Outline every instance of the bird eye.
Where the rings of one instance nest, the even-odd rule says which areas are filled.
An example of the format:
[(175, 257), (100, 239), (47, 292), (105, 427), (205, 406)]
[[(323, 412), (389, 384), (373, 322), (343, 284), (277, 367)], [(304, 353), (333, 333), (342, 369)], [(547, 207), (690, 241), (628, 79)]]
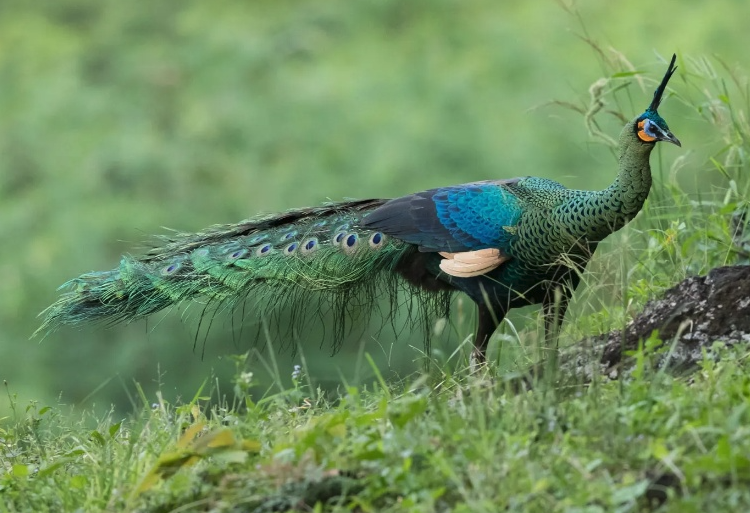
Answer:
[(648, 129), (650, 134), (651, 134), (655, 137), (661, 133), (662, 133), (662, 129), (656, 123), (652, 122), (651, 121), (648, 125)]

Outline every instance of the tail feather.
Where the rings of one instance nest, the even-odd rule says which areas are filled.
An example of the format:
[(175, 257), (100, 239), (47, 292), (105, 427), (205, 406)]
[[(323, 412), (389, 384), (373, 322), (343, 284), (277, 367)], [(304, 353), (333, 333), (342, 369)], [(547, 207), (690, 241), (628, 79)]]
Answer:
[(56, 302), (43, 312), (44, 320), (37, 333), (48, 333), (64, 325), (78, 325), (97, 321), (112, 324), (140, 319), (174, 305), (198, 298), (216, 310), (225, 309), (232, 310), (241, 304), (257, 318), (278, 317), (279, 310), (288, 309), (296, 322), (312, 314), (322, 315), (329, 310), (333, 312), (335, 324), (334, 348), (341, 341), (349, 324), (360, 315), (368, 315), (377, 308), (377, 299), (384, 297), (390, 298), (392, 316), (399, 288), (405, 288), (419, 300), (421, 313), (447, 310), (448, 294), (443, 294), (440, 300), (398, 279), (397, 268), (402, 260), (417, 252), (413, 246), (374, 230), (363, 228), (360, 222), (367, 213), (382, 204), (384, 200), (364, 200), (337, 203), (253, 219), (234, 225), (215, 226), (195, 234), (177, 233), (161, 237), (162, 244), (141, 257), (124, 256), (116, 270), (88, 273), (69, 281), (61, 287), (67, 289)]

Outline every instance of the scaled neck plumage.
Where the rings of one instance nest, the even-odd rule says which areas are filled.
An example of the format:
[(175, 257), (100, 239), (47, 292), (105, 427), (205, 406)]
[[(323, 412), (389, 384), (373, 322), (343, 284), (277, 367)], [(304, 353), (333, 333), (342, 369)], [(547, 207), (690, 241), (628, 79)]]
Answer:
[(595, 195), (598, 203), (607, 210), (609, 219), (607, 225), (600, 227), (602, 238), (623, 226), (639, 212), (642, 208), (651, 188), (652, 180), (651, 170), (649, 161), (650, 155), (655, 145), (654, 143), (645, 143), (636, 136), (636, 119), (625, 125), (620, 135), (619, 142), (619, 155), (618, 159), (619, 169), (618, 175), (610, 186)]

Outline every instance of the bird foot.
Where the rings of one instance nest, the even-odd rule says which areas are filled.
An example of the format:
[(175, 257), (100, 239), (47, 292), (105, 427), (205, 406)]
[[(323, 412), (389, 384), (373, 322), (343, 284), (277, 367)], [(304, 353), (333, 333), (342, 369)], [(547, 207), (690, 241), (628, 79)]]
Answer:
[(469, 363), (470, 373), (474, 374), (486, 368), (487, 366), (486, 356), (484, 352), (476, 349), (472, 351), (469, 359)]

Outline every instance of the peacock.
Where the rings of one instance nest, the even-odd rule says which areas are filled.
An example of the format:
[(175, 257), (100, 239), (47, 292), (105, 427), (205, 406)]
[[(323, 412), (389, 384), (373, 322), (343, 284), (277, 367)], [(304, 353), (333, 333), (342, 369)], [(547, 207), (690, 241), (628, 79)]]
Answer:
[[(490, 337), (511, 308), (541, 303), (548, 335), (559, 329), (570, 298), (599, 242), (625, 225), (641, 210), (652, 183), (649, 156), (659, 140), (682, 146), (658, 111), (665, 89), (676, 68), (674, 56), (646, 111), (625, 125), (619, 137), (619, 171), (612, 185), (601, 191), (571, 190), (550, 179), (530, 177), (483, 181), (431, 189), (394, 199), (350, 200), (252, 218), (234, 225), (217, 225), (195, 234), (177, 232), (161, 237), (160, 244), (139, 257), (124, 256), (115, 270), (83, 274), (60, 287), (68, 289), (41, 314), (44, 321), (37, 332), (48, 333), (63, 325), (78, 325), (98, 320), (113, 323), (133, 321), (191, 300), (203, 305), (201, 320), (208, 312), (235, 311), (241, 307), (243, 313), (264, 321), (276, 319), (278, 325), (301, 325), (312, 317), (331, 320), (333, 345), (340, 343), (352, 323), (382, 308), (383, 299), (389, 299), (393, 311), (402, 303), (394, 298), (406, 293), (418, 308), (407, 309), (425, 322), (437, 315), (445, 315), (456, 292), (463, 292), (475, 303), (478, 311), (473, 357), (483, 362)], [(280, 315), (290, 311), (291, 318)]]

